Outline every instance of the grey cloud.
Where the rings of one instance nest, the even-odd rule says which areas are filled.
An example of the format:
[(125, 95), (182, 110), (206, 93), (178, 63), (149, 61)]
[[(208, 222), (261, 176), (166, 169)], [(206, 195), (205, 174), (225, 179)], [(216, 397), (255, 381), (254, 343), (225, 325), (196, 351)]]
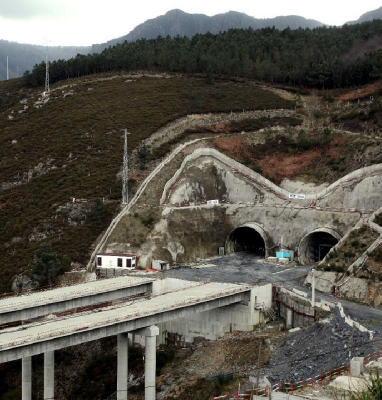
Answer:
[(23, 20), (29, 19), (37, 17), (57, 18), (61, 16), (65, 13), (65, 1), (58, 0), (4, 0), (0, 0), (0, 16), (6, 19)]

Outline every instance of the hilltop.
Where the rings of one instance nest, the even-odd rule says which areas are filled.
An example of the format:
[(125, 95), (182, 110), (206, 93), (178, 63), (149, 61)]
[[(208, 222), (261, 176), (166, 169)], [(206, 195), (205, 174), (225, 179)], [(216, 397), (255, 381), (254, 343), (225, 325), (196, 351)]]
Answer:
[(210, 17), (203, 14), (190, 14), (178, 9), (174, 9), (169, 11), (165, 14), (146, 21), (139, 25), (126, 35), (119, 38), (114, 39), (102, 44), (93, 44), (92, 49), (93, 52), (99, 52), (108, 47), (126, 41), (132, 42), (143, 38), (148, 39), (155, 39), (159, 36), (166, 37), (186, 36), (190, 38), (198, 34), (204, 34), (208, 32), (214, 34), (232, 29), (244, 29), (251, 28), (256, 30), (268, 27), (273, 27), (279, 30), (285, 29), (289, 27), (290, 29), (307, 28), (311, 29), (326, 25), (321, 22), (294, 15), (284, 16), (280, 16), (273, 18), (259, 19), (240, 12), (230, 11), (226, 13), (218, 14)]

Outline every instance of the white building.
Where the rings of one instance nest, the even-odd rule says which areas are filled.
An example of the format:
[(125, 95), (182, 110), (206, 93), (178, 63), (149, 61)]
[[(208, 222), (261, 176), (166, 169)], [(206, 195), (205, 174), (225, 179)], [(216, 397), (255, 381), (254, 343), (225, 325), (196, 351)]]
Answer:
[(131, 254), (125, 254), (103, 253), (99, 253), (96, 257), (96, 267), (109, 268), (114, 268), (127, 269), (132, 270), (136, 268), (136, 256)]
[(169, 263), (167, 261), (159, 260), (152, 260), (152, 268), (156, 270), (162, 271), (164, 270), (168, 270), (169, 268)]

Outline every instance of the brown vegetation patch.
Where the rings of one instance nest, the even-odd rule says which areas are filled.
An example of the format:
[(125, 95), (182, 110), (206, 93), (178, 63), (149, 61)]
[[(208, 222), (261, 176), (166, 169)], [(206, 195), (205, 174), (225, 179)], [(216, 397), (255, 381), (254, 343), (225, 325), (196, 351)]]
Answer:
[(335, 97), (336, 100), (349, 101), (353, 101), (355, 100), (364, 98), (371, 95), (377, 91), (382, 87), (382, 81), (378, 81), (347, 93), (336, 96)]
[(338, 158), (342, 155), (343, 151), (343, 147), (347, 142), (347, 138), (345, 137), (338, 136), (332, 140), (326, 152), (326, 156), (329, 157), (337, 159)]
[(218, 123), (220, 124), (210, 125), (205, 127), (205, 131), (206, 130), (212, 133), (221, 133), (230, 132), (231, 130), (231, 124), (229, 123)]
[(297, 175), (302, 174), (306, 171), (308, 167), (312, 164), (320, 157), (321, 151), (320, 149), (314, 149), (298, 154), (292, 154), (279, 152), (268, 154), (262, 159), (257, 161), (264, 176), (278, 184), (285, 178), (292, 179)]
[(246, 146), (246, 138), (243, 136), (236, 136), (232, 137), (216, 138), (215, 141), (215, 145), (217, 149), (227, 153), (234, 158), (237, 157), (241, 158), (247, 156), (251, 156), (248, 150), (248, 146)]

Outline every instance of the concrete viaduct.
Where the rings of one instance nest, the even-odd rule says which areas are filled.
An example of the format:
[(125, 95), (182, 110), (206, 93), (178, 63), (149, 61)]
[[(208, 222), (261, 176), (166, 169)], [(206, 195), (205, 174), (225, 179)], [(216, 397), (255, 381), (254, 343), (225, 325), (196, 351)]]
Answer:
[[(145, 336), (145, 400), (155, 400), (156, 336), (160, 333), (156, 324), (240, 303), (245, 308), (253, 308), (250, 286), (216, 283), (195, 284), (189, 288), (135, 301), (122, 302), (100, 309), (63, 316), (35, 321), (23, 321), (23, 325), (2, 329), (0, 333), (0, 363), (22, 359), (22, 400), (32, 400), (32, 356), (44, 353), (44, 400), (54, 399), (54, 351), (63, 348), (111, 336), (117, 335), (118, 350), (117, 400), (126, 400), (128, 396), (128, 333)], [(9, 298), (0, 300), (0, 324), (16, 321), (20, 319), (40, 317), (49, 313), (60, 312), (79, 307), (87, 307), (113, 300), (128, 299), (151, 289), (152, 280), (126, 277), (104, 280), (25, 296)]]

